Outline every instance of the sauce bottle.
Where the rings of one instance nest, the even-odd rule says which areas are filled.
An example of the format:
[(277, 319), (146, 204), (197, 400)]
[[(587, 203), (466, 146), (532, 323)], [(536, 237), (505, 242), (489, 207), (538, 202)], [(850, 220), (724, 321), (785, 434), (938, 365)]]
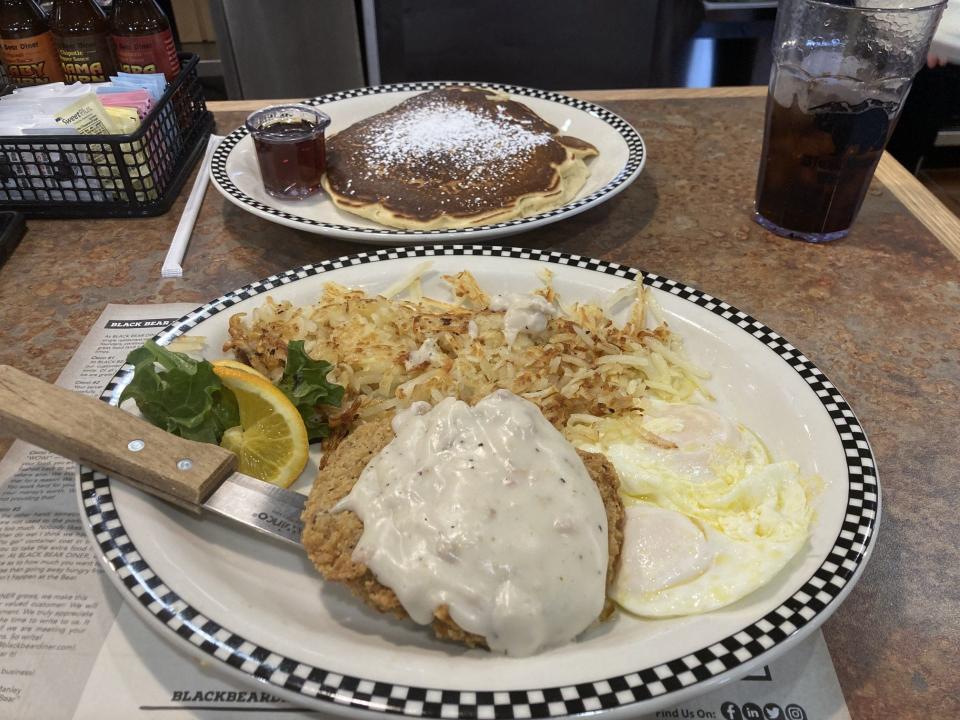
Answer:
[(109, 35), (109, 23), (104, 12), (94, 0), (55, 0), (51, 17), (50, 27), (56, 42), (65, 82), (106, 82), (116, 71)]
[(10, 82), (18, 86), (39, 85), (63, 80), (63, 75), (52, 35), (45, 16), (35, 0), (0, 0), (0, 56)]
[(126, 73), (163, 73), (169, 83), (179, 75), (180, 65), (169, 21), (155, 0), (116, 0), (111, 24), (113, 40), (119, 69)]

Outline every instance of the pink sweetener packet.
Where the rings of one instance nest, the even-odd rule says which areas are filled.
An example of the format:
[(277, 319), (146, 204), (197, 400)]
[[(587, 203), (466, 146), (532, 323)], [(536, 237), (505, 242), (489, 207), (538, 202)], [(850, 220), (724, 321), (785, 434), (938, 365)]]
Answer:
[(147, 91), (143, 90), (133, 90), (128, 92), (99, 94), (98, 97), (104, 106), (125, 107), (132, 108), (136, 110), (141, 120), (146, 117), (153, 105), (153, 100)]

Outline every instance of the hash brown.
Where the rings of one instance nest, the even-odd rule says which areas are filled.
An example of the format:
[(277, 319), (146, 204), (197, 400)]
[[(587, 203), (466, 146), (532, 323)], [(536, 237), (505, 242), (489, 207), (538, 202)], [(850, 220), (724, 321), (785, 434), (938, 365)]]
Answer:
[[(648, 331), (649, 320), (656, 317), (655, 307), (640, 283), (624, 288), (622, 299), (633, 299), (628, 320), (623, 326), (614, 323), (599, 304), (564, 304), (548, 282), (538, 293), (562, 310), (560, 316), (550, 319), (545, 333), (521, 333), (511, 345), (505, 338), (505, 313), (488, 310), (492, 299), (468, 271), (443, 276), (454, 302), (443, 302), (412, 292), (412, 299), (395, 299), (327, 283), (315, 304), (299, 306), (270, 298), (249, 313), (232, 315), (229, 322), (229, 340), (222, 348), (276, 381), (280, 379), (286, 360), (287, 343), (303, 339), (309, 357), (326, 360), (335, 366), (328, 379), (345, 387), (342, 407), (328, 410), (331, 435), (323, 445), (328, 451), (357, 424), (390, 415), (421, 399), (435, 405), (448, 396), (473, 404), (500, 387), (533, 402), (554, 426), (565, 432), (572, 418), (636, 411), (650, 395), (669, 401), (682, 401), (703, 390), (699, 380), (707, 376), (685, 360), (681, 340), (662, 321)], [(408, 367), (412, 353), (431, 338), (437, 345), (436, 361)]]

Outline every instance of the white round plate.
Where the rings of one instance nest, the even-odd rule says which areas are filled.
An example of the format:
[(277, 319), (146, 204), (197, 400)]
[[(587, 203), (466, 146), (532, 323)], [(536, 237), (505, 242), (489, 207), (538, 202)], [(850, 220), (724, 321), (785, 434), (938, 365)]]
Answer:
[(418, 231), (392, 229), (338, 209), (324, 191), (302, 201), (284, 201), (271, 197), (264, 190), (252, 140), (245, 127), (237, 128), (221, 141), (211, 160), (210, 171), (214, 186), (232, 203), (262, 218), (298, 229), (362, 243), (392, 246), (428, 242), (460, 242), (498, 238), (548, 224), (579, 213), (608, 200), (633, 182), (644, 166), (646, 153), (642, 138), (632, 126), (614, 113), (591, 103), (548, 91), (507, 85), (454, 82), (426, 82), (369, 87), (326, 95), (303, 101), (320, 108), (331, 117), (332, 123), (327, 132), (328, 137), (362, 119), (384, 111), (417, 94), (434, 89), (451, 86), (487, 87), (502, 91), (528, 106), (561, 131), (592, 143), (599, 151), (599, 155), (588, 161), (590, 175), (584, 187), (574, 199), (560, 208), (506, 222), (461, 229)]
[[(396, 713), (419, 718), (502, 718), (553, 717), (605, 711), (616, 717), (636, 717), (702, 693), (770, 661), (816, 628), (836, 609), (858, 577), (873, 547), (880, 508), (880, 492), (870, 446), (848, 404), (812, 362), (776, 332), (718, 299), (657, 275), (642, 274), (674, 331), (682, 336), (692, 360), (713, 373), (708, 385), (717, 397), (718, 409), (757, 432), (777, 459), (795, 459), (804, 473), (818, 473), (824, 482), (810, 541), (770, 583), (731, 606), (700, 616), (645, 621), (621, 612), (572, 643), (532, 657), (515, 659), (438, 641), (425, 628), (387, 618), (365, 607), (336, 584), (324, 584), (301, 551), (211, 516), (197, 518), (87, 469), (81, 469), (79, 497), (87, 529), (120, 593), (162, 634), (207, 660), (296, 703), (337, 714)], [(255, 309), (268, 295), (301, 304), (313, 303), (327, 280), (377, 293), (429, 257), (433, 258), (423, 289), (436, 297), (449, 297), (439, 275), (469, 269), (488, 292), (531, 290), (539, 286), (537, 272), (547, 265), (555, 272), (554, 285), (563, 300), (601, 301), (639, 275), (632, 268), (555, 252), (480, 246), (422, 246), (365, 253), (285, 272), (227, 294), (191, 312), (157, 337), (162, 345), (181, 334), (204, 336), (209, 357), (219, 357), (231, 314)], [(131, 373), (125, 365), (104, 392), (104, 399), (115, 404)]]

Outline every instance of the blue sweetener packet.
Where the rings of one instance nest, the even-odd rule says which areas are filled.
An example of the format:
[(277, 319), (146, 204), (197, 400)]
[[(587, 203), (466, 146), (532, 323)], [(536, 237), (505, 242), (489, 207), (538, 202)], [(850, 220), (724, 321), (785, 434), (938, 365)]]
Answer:
[(125, 79), (117, 78), (111, 78), (111, 93), (116, 92), (129, 92), (133, 90), (145, 90), (155, 103), (160, 98), (156, 94), (156, 87), (152, 84), (143, 82), (129, 81)]
[(97, 87), (95, 89), (96, 94), (100, 95), (122, 93), (130, 92), (132, 90), (138, 90), (144, 88), (131, 86), (117, 85), (111, 82)]
[(161, 98), (166, 88), (167, 82), (163, 73), (154, 73), (142, 74), (119, 72), (116, 77), (114, 84), (131, 85), (145, 89), (150, 93), (155, 102)]

